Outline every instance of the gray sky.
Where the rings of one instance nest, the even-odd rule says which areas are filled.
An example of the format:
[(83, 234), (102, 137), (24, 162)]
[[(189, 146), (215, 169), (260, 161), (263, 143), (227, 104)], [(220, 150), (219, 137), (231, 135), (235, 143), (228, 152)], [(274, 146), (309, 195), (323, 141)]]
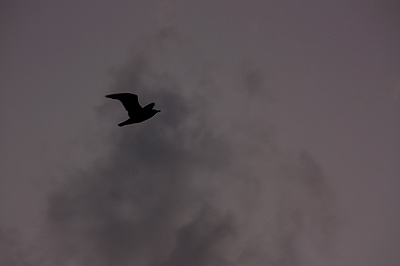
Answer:
[[(396, 265), (400, 264), (399, 161), (400, 62), (399, 3), (393, 1), (209, 1), (3, 1), (0, 5), (0, 124), (0, 265), (69, 265), (141, 265), (145, 266), (222, 265)], [(112, 92), (136, 92), (142, 105), (152, 102), (163, 111), (144, 123), (121, 128), (115, 126), (127, 117), (121, 104), (103, 97)]]

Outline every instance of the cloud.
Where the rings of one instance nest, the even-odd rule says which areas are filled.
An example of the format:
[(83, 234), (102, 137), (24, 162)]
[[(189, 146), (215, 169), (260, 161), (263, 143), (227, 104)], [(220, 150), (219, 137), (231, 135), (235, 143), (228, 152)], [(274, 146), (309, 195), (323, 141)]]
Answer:
[[(144, 45), (134, 50), (132, 60), (113, 74), (115, 91), (137, 93), (142, 104), (154, 101), (162, 112), (145, 123), (124, 128), (112, 127), (110, 137), (112, 148), (108, 156), (83, 172), (79, 172), (48, 197), (47, 221), (52, 245), (51, 250), (60, 265), (141, 265), (145, 266), (224, 265), (301, 265), (307, 258), (301, 247), (302, 241), (318, 245), (329, 241), (333, 209), (333, 197), (322, 171), (314, 159), (305, 153), (294, 159), (289, 159), (276, 149), (270, 138), (265, 138), (269, 133), (263, 124), (259, 125), (239, 111), (241, 106), (232, 107), (232, 102), (251, 100), (253, 90), (258, 87), (262, 79), (259, 73), (241, 75), (246, 78), (239, 84), (247, 84), (247, 90), (233, 90), (228, 95), (226, 87), (219, 87), (225, 78), (211, 72), (192, 44), (170, 28), (162, 31)], [(100, 115), (112, 113), (112, 117), (101, 117), (119, 123), (115, 120), (122, 107), (106, 102), (99, 110)]]
[(41, 257), (40, 257), (43, 252), (41, 249), (27, 245), (24, 240), (22, 235), (19, 231), (12, 228), (6, 227), (2, 225), (0, 228), (0, 265), (15, 266), (33, 266), (40, 265), (47, 266), (47, 264), (38, 263), (39, 261), (43, 262)]
[(2, 226), (0, 229), (0, 261), (2, 265), (9, 265), (11, 266), (16, 265), (20, 265), (20, 260), (18, 259), (22, 257), (20, 255), (21, 251), (21, 250), (18, 245), (14, 235), (12, 233), (6, 232), (6, 231)]

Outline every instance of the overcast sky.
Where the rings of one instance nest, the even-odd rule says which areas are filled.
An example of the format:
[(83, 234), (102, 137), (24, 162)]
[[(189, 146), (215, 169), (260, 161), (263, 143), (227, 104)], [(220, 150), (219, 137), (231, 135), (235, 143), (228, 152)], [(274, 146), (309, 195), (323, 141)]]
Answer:
[[(399, 265), (400, 261), (400, 163), (400, 51), (399, 1), (88, 1), (1, 1), (0, 10), (0, 265), (59, 266), (109, 265), (172, 266), (201, 265), (220, 266), (349, 265)], [(103, 97), (114, 92), (137, 93), (142, 106), (154, 101), (161, 112), (144, 123), (119, 128), (117, 124), (125, 120), (127, 115), (121, 103)]]

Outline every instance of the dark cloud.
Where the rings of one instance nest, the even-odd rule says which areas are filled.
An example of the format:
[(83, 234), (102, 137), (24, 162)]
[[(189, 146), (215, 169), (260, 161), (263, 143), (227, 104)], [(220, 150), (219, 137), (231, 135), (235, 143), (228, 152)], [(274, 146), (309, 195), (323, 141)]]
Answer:
[(43, 254), (42, 250), (36, 246), (32, 247), (26, 244), (21, 235), (19, 231), (13, 229), (0, 226), (0, 265), (15, 266), (32, 266), (41, 265), (45, 266), (48, 264), (41, 263), (37, 263), (42, 260), (41, 254)]
[(17, 244), (18, 242), (13, 234), (5, 231), (4, 228), (0, 228), (0, 263), (3, 265), (8, 265), (12, 266), (16, 265), (20, 265), (21, 254), (20, 246)]
[[(264, 138), (254, 138), (253, 126), (235, 128), (235, 121), (239, 119), (235, 114), (225, 117), (227, 126), (220, 126), (215, 110), (231, 107), (223, 105), (229, 100), (211, 98), (219, 78), (206, 70), (207, 63), (197, 56), (190, 43), (185, 41), (171, 28), (160, 32), (147, 46), (136, 51), (132, 61), (114, 73), (115, 81), (114, 91), (137, 93), (142, 104), (154, 101), (162, 112), (152, 119), (141, 124), (124, 128), (112, 127), (110, 141), (113, 147), (108, 157), (97, 163), (88, 171), (78, 173), (49, 196), (47, 215), (53, 253), (57, 259), (57, 265), (67, 265), (67, 261), (74, 261), (75, 265), (141, 265), (145, 266), (228, 265), (301, 265), (303, 258), (299, 241), (308, 241), (318, 245), (328, 241), (332, 216), (332, 196), (323, 174), (317, 163), (309, 155), (302, 155), (297, 159), (288, 159), (279, 152), (272, 150)], [(252, 89), (260, 86), (262, 78), (254, 73), (245, 75), (244, 83)], [(122, 110), (106, 103), (99, 109), (101, 114), (111, 112), (116, 114)], [(257, 130), (268, 130), (260, 126)], [(250, 92), (246, 97), (253, 97)]]

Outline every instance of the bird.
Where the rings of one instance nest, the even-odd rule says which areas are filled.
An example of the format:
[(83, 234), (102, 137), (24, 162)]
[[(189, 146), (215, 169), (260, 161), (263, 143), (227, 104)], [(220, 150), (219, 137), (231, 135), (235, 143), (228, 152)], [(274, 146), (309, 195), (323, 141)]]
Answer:
[(136, 94), (128, 93), (117, 93), (115, 94), (110, 94), (105, 96), (105, 97), (118, 100), (123, 104), (128, 113), (129, 119), (125, 121), (118, 124), (119, 127), (123, 127), (123, 126), (142, 122), (149, 119), (161, 111), (154, 109), (155, 103), (151, 103), (143, 107), (139, 104), (138, 97)]

